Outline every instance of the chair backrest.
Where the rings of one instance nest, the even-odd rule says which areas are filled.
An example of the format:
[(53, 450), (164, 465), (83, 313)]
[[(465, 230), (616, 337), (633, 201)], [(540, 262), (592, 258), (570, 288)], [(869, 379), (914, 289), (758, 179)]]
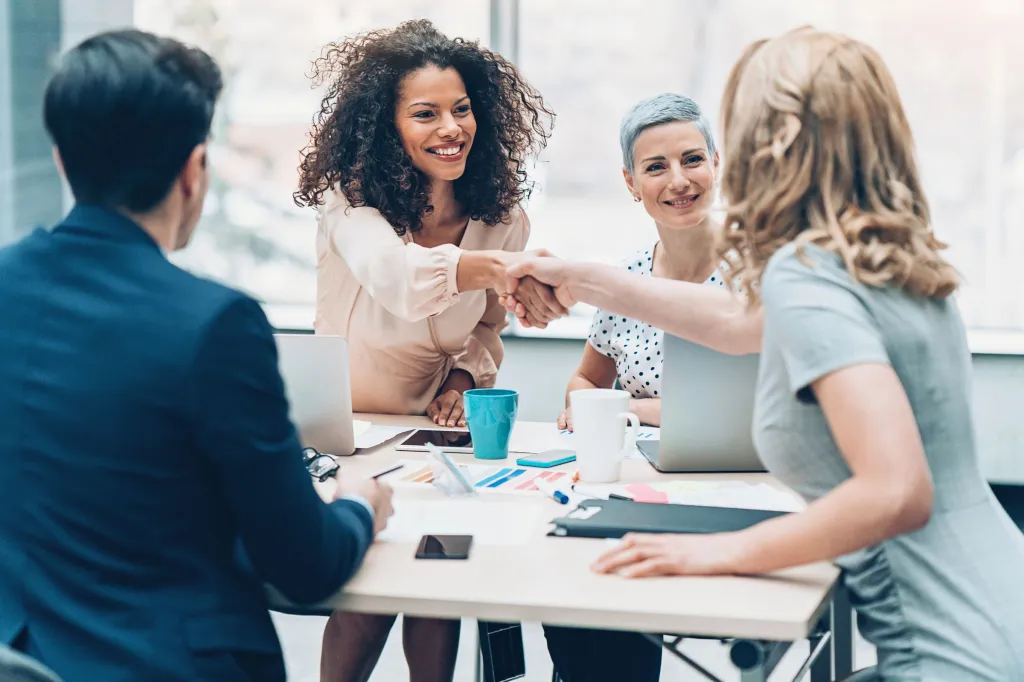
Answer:
[(0, 679), (4, 682), (61, 682), (60, 678), (49, 669), (28, 656), (0, 643)]

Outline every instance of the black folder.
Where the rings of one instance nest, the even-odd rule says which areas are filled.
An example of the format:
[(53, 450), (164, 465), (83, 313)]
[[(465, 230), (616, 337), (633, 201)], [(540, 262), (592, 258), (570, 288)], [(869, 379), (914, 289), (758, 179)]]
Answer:
[(579, 506), (564, 517), (553, 520), (555, 527), (548, 535), (557, 536), (600, 538), (619, 538), (628, 533), (716, 533), (742, 530), (763, 521), (785, 515), (789, 512), (653, 503), (641, 503), (625, 500), (611, 500), (592, 499), (581, 502)]

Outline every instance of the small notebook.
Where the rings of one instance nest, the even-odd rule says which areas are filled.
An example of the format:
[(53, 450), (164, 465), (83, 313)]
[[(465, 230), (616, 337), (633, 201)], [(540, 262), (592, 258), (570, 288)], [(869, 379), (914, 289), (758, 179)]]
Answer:
[(629, 532), (646, 533), (715, 533), (741, 530), (763, 521), (790, 513), (786, 512), (717, 507), (670, 504), (654, 504), (612, 499), (608, 500), (586, 500), (564, 517), (553, 520), (555, 527), (548, 535), (561, 536), (599, 538), (620, 538)]

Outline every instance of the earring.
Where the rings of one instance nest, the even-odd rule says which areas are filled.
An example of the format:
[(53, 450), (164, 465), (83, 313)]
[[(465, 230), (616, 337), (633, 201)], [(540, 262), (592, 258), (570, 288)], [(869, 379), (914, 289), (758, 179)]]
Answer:
[(639, 202), (641, 201), (641, 197), (637, 195), (634, 195), (634, 200), (635, 202)]

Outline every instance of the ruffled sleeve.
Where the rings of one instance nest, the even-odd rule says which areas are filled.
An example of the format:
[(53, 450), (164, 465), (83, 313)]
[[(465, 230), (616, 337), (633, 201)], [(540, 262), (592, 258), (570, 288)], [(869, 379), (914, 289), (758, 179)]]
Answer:
[(358, 282), (374, 300), (395, 316), (408, 321), (417, 321), (440, 313), (458, 302), (457, 271), (462, 249), (448, 244), (427, 248), (402, 240), (378, 210), (367, 207), (350, 207), (341, 191), (332, 189), (324, 194), (324, 204), (319, 207), (318, 220), (332, 252), (344, 260)]
[[(499, 301), (497, 291), (488, 290), (485, 312), (469, 338), (463, 352), (456, 356), (454, 368), (467, 371), (474, 379), (477, 388), (489, 388), (495, 385), (499, 368), (503, 359), (503, 343), (499, 335), (507, 323), (507, 313), (504, 307)], [(530, 222), (524, 211), (516, 210), (501, 250), (512, 252), (520, 252), (524, 250), (530, 234)]]

